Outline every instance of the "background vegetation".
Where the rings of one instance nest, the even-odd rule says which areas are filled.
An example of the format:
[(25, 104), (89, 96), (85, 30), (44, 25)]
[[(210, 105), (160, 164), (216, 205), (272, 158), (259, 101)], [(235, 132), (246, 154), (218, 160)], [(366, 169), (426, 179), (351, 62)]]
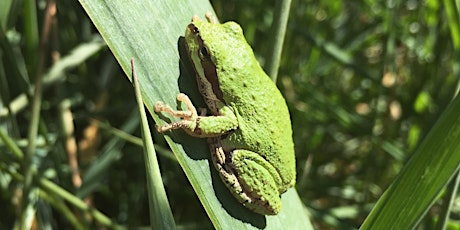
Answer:
[[(455, 95), (458, 85), (460, 52), (459, 6), (453, 1), (414, 1), (387, 0), (327, 1), (293, 0), (277, 84), (285, 96), (291, 112), (296, 148), (298, 180), (297, 190), (315, 225), (318, 229), (355, 228), (361, 225), (378, 199), (391, 183)], [(1, 48), (0, 79), (0, 130), (3, 136), (0, 142), (0, 229), (10, 229), (21, 216), (21, 194), (27, 186), (28, 171), (19, 167), (29, 166), (42, 190), (31, 193), (30, 199), (36, 201), (35, 225), (41, 229), (47, 226), (57, 229), (67, 225), (97, 228), (115, 223), (125, 226), (149, 226), (149, 220), (143, 157), (139, 139), (138, 117), (132, 87), (78, 1), (58, 1), (54, 8), (48, 8), (50, 1), (4, 1), (0, 3)], [(162, 176), (176, 223), (183, 228), (212, 227), (209, 220), (180, 166), (167, 149), (158, 148)], [(274, 1), (211, 1), (220, 21), (235, 20), (241, 24), (247, 38), (263, 64), (263, 58), (271, 49), (269, 42)], [(431, 229), (438, 218), (446, 199), (440, 199), (428, 211), (419, 227)], [(41, 75), (43, 78), (43, 98), (35, 99), (32, 87)], [(458, 227), (459, 207), (454, 203), (449, 222), (450, 226)], [(30, 138), (32, 118), (37, 111), (41, 113), (37, 121), (38, 137)], [(33, 100), (41, 100), (40, 111), (30, 105)], [(89, 206), (102, 212), (90, 214), (85, 211)], [(56, 190), (50, 185), (51, 180), (66, 191)], [(160, 136), (155, 137), (158, 146), (165, 146)], [(31, 149), (29, 140), (36, 139), (36, 149)], [(75, 195), (71, 200), (65, 198), (65, 191)], [(33, 152), (33, 158), (28, 158), (28, 152)]]

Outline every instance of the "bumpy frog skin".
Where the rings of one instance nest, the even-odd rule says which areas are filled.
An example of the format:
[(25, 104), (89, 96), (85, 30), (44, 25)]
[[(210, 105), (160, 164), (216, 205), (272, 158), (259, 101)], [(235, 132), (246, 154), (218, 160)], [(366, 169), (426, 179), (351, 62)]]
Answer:
[(196, 108), (185, 94), (178, 94), (177, 100), (186, 104), (188, 109), (184, 111), (177, 111), (159, 101), (155, 106), (155, 112), (166, 112), (182, 120), (158, 127), (158, 132), (165, 132), (174, 129), (184, 129), (189, 135), (208, 138), (212, 161), (224, 182), (231, 192), (244, 206), (257, 213), (265, 215), (274, 215), (280, 212), (281, 206), (280, 195), (295, 184), (295, 158), (289, 112), (284, 99), (276, 86), (265, 73), (255, 58), (251, 48), (245, 40), (241, 27), (236, 22), (228, 22), (224, 24), (217, 24), (209, 17), (206, 23), (195, 16), (185, 30), (185, 38), (189, 56), (195, 68), (199, 89), (212, 115), (198, 115)]

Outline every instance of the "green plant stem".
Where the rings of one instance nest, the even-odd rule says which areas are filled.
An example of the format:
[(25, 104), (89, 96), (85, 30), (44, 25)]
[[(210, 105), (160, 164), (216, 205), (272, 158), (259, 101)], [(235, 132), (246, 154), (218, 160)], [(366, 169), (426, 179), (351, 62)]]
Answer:
[[(43, 178), (37, 178), (38, 187), (44, 191), (51, 196), (51, 194), (55, 196), (60, 197), (71, 204), (78, 209), (82, 211), (86, 212), (92, 216), (97, 222), (111, 229), (123, 229), (122, 226), (117, 225), (110, 220), (109, 218), (99, 211), (89, 206), (83, 201), (69, 192), (52, 182), (47, 179)], [(19, 181), (24, 181), (24, 176), (16, 172), (11, 168), (4, 164), (0, 164), (0, 169), (1, 169), (9, 174), (15, 179)]]
[(455, 50), (460, 50), (460, 28), (459, 13), (457, 12), (456, 1), (457, 0), (444, 0), (443, 2), (445, 7), (443, 8), (446, 10), (446, 14), (448, 18), (448, 22), (450, 30), (453, 45)]
[[(453, 60), (458, 60), (453, 62), (452, 68), (454, 76), (459, 80), (460, 66), (460, 62), (458, 61), (460, 57), (460, 21), (459, 8), (460, 6), (458, 1), (452, 0), (444, 0), (444, 3), (449, 24), (450, 32), (454, 50), (454, 56)], [(446, 229), (447, 223), (449, 219), (449, 215), (455, 200), (457, 193), (458, 187), (460, 184), (460, 171), (458, 171), (455, 178), (448, 185), (446, 193), (444, 197), (444, 202), (442, 206), (438, 221), (435, 229)], [(457, 84), (457, 88), (455, 94), (457, 97), (460, 89), (460, 80)]]
[[(453, 60), (458, 60), (453, 62), (453, 73), (456, 79), (460, 79), (460, 62), (458, 61), (460, 57), (460, 16), (458, 12), (460, 6), (456, 4), (456, 0), (444, 0), (443, 2), (445, 7), (446, 13), (448, 19), (449, 29), (454, 50), (454, 56)], [(455, 94), (458, 94), (460, 87), (460, 80), (457, 84), (457, 88)]]
[(45, 190), (45, 191), (49, 191), (61, 197), (79, 209), (83, 211), (87, 212), (98, 222), (104, 225), (113, 229), (120, 229), (121, 227), (112, 222), (109, 218), (99, 211), (89, 206), (83, 201), (69, 192), (52, 182), (48, 180), (43, 178), (38, 179), (39, 186)]
[[(87, 60), (90, 57), (101, 50), (101, 49), (107, 45), (103, 41), (99, 36), (95, 36), (94, 39), (86, 43), (82, 43), (80, 44), (70, 51), (70, 53), (66, 55), (56, 62), (52, 66), (43, 76), (43, 88), (45, 91), (47, 87), (60, 80), (63, 80), (66, 76), (65, 72), (68, 70), (76, 67)], [(29, 103), (25, 92), (18, 95), (12, 100), (8, 106), (12, 109), (8, 110), (0, 110), (0, 118), (9, 116), (9, 113), (15, 114), (19, 111), (23, 110)], [(30, 93), (32, 93), (36, 86), (30, 86)], [(0, 42), (1, 48), (5, 48), (1, 43), (4, 39), (0, 37)], [(13, 56), (12, 54), (9, 55)]]
[(90, 121), (95, 123), (96, 124), (101, 128), (107, 131), (113, 135), (118, 137), (132, 144), (142, 147), (143, 145), (142, 139), (140, 138), (125, 132), (125, 131), (115, 128), (106, 123), (105, 123), (93, 118), (90, 118)]
[(266, 70), (267, 74), (271, 77), (272, 81), (276, 82), (281, 56), (284, 41), (289, 14), (291, 2), (291, 0), (278, 0), (275, 9), (274, 20), (272, 26), (272, 30), (273, 32), (271, 36), (273, 40), (271, 46), (273, 47), (272, 52), (268, 53), (266, 65)]
[[(99, 127), (105, 130), (111, 134), (125, 140), (130, 143), (141, 147), (143, 146), (143, 142), (141, 138), (132, 135), (122, 130), (113, 127), (106, 123), (100, 121), (96, 119), (91, 119), (91, 121), (96, 123)], [(154, 144), (155, 149), (157, 153), (163, 157), (173, 161), (173, 162), (177, 162), (177, 158), (174, 157), (174, 155), (169, 149), (165, 148), (158, 144)]]
[[(26, 49), (27, 49), (26, 53), (29, 54), (28, 63), (32, 63), (36, 64), (37, 56), (37, 49), (39, 45), (39, 38), (37, 14), (37, 5), (36, 0), (25, 0), (23, 10), (24, 8), (24, 23), (25, 31), (24, 29), (25, 39)], [(30, 70), (33, 71), (34, 69)]]
[(446, 229), (447, 224), (449, 219), (449, 215), (455, 200), (457, 196), (457, 192), (459, 184), (460, 184), (460, 172), (457, 172), (457, 175), (451, 181), (447, 187), (447, 191), (444, 197), (444, 201), (442, 206), (441, 208), (441, 212), (439, 215), (438, 221), (435, 228), (440, 230), (442, 229)]
[(145, 110), (134, 65), (134, 58), (131, 59), (132, 73), (132, 78), (141, 119), (141, 126), (145, 164), (147, 177), (147, 184), (149, 203), (151, 225), (153, 229), (175, 229), (175, 223), (169, 204), (163, 184), (156, 154), (153, 144)]
[[(24, 184), (21, 203), (21, 210), (18, 215), (21, 215), (20, 222), (20, 229), (28, 229), (30, 224), (29, 219), (30, 221), (31, 210), (34, 209), (35, 203), (33, 195), (34, 186), (32, 180), (35, 173), (35, 167), (32, 161), (36, 148), (36, 143), (40, 118), (40, 113), (42, 98), (42, 81), (46, 60), (46, 55), (48, 52), (49, 36), (51, 29), (52, 19), (55, 15), (55, 2), (51, 0), (48, 0), (45, 11), (45, 17), (43, 24), (39, 47), (39, 57), (36, 71), (35, 86), (32, 102), (32, 109), (30, 123), (28, 133), (28, 145), (22, 166), (24, 174)], [(32, 12), (29, 16), (35, 18), (37, 14)], [(29, 0), (30, 5), (36, 1)], [(28, 6), (30, 7), (35, 6), (35, 4)]]
[(11, 151), (17, 159), (21, 160), (24, 158), (24, 154), (23, 153), (13, 140), (1, 129), (0, 130), (0, 138)]
[(64, 216), (65, 216), (74, 229), (81, 230), (82, 230), (89, 228), (81, 223), (81, 222), (75, 215), (65, 204), (62, 200), (59, 199), (50, 195), (42, 190), (40, 190), (39, 195), (40, 197), (57, 210)]
[(27, 149), (23, 163), (23, 168), (25, 177), (24, 184), (22, 200), (23, 207), (21, 213), (22, 213), (21, 222), (21, 230), (26, 228), (23, 224), (25, 223), (27, 212), (26, 213), (27, 206), (31, 207), (33, 204), (30, 194), (33, 189), (32, 180), (33, 175), (35, 171), (35, 168), (32, 162), (32, 159), (34, 155), (38, 130), (40, 115), (40, 110), (42, 97), (41, 84), (41, 77), (38, 77), (36, 83), (37, 87), (35, 89), (32, 106), (31, 121), (29, 128), (28, 137), (28, 143)]
[[(460, 62), (458, 61), (460, 57), (460, 16), (458, 12), (459, 8), (458, 1), (452, 0), (444, 0), (443, 2), (445, 7), (446, 13), (448, 19), (449, 29), (454, 50), (454, 54), (453, 63), (452, 67), (453, 75), (456, 76), (456, 79), (460, 79)], [(438, 221), (435, 229), (445, 229), (448, 221), (450, 212), (457, 193), (458, 187), (460, 183), (460, 172), (457, 172), (456, 176), (448, 185), (446, 193), (444, 197), (444, 202), (442, 206)], [(456, 90), (455, 94), (457, 97), (460, 89), (460, 81), (458, 81)]]
[[(47, 192), (48, 196), (52, 196), (48, 194), (52, 194), (55, 196), (60, 197), (68, 202), (73, 205), (80, 210), (88, 212), (96, 221), (104, 225), (113, 229), (121, 229), (121, 226), (116, 225), (106, 216), (102, 213), (97, 210), (90, 207), (83, 201), (69, 192), (50, 181), (44, 178), (37, 178), (39, 188)], [(24, 154), (12, 139), (8, 136), (0, 129), (0, 138), (5, 144), (14, 154), (19, 160), (23, 159)], [(24, 181), (24, 176), (23, 176), (16, 172), (10, 167), (4, 164), (0, 164), (0, 169), (4, 170), (14, 178), (19, 181)], [(64, 207), (55, 207), (60, 209)]]

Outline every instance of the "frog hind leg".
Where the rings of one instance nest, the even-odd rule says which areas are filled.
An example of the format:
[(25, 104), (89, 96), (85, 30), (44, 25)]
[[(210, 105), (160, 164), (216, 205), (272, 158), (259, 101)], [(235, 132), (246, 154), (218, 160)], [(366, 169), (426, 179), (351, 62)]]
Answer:
[(212, 160), (222, 179), (235, 197), (247, 208), (257, 213), (264, 215), (276, 215), (281, 210), (281, 201), (279, 192), (275, 181), (267, 168), (268, 163), (259, 154), (246, 150), (235, 150), (228, 154), (220, 147), (218, 138), (210, 138), (211, 149), (214, 153), (212, 154)]

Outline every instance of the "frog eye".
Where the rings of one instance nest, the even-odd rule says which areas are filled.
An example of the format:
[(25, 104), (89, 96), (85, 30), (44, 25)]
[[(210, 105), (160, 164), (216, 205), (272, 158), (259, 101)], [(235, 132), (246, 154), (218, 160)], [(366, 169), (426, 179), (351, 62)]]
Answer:
[(194, 27), (192, 32), (195, 34), (199, 34), (199, 31), (197, 27)]
[(202, 57), (208, 57), (209, 55), (209, 53), (207, 47), (203, 46), (200, 48), (200, 53)]

